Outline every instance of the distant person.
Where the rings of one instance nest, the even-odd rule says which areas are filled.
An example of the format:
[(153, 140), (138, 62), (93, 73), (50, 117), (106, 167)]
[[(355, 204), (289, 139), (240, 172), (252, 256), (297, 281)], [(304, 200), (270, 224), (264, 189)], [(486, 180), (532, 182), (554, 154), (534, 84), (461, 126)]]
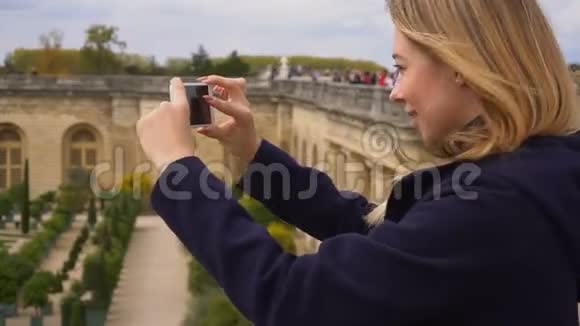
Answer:
[(295, 66), (291, 65), (289, 68), (288, 76), (288, 80), (289, 80), (293, 79), (291, 78), (297, 75)]
[(352, 82), (351, 77), (351, 72), (349, 71), (345, 71), (343, 75), (342, 81), (346, 83), (350, 83)]
[[(399, 105), (422, 145), (439, 160), (394, 180), (393, 190), (386, 202), (374, 203), (363, 195), (339, 189), (325, 172), (303, 165), (273, 143), (260, 137), (255, 118), (261, 114), (248, 100), (245, 80), (210, 76), (199, 80), (215, 86), (221, 97), (206, 97), (206, 101), (230, 119), (197, 132), (222, 143), (227, 155), (237, 156), (245, 170), (233, 186), (221, 180), (198, 156), (189, 122), (190, 110), (182, 80), (173, 79), (174, 102), (164, 102), (137, 122), (137, 132), (143, 151), (160, 173), (151, 195), (151, 205), (185, 247), (214, 278), (239, 311), (255, 326), (435, 326), (577, 326), (580, 295), (580, 139), (577, 95), (563, 55), (547, 18), (536, 0), (390, 0), (386, 3), (394, 24), (394, 56), (397, 72), (390, 98)], [(263, 225), (259, 224), (232, 194), (232, 186), (263, 204), (276, 216), (322, 241), (317, 253), (300, 256), (285, 251)], [(371, 173), (372, 185), (383, 184), (384, 176)], [(387, 152), (382, 163), (400, 156)], [(383, 121), (370, 121), (374, 129)]]
[(379, 86), (382, 87), (386, 87), (388, 82), (389, 75), (387, 70), (385, 69), (383, 70), (382, 70), (379, 76), (378, 83)]
[(371, 78), (370, 83), (372, 85), (376, 85), (378, 81), (378, 76), (376, 72), (374, 72), (371, 74)]
[(333, 82), (338, 83), (342, 82), (342, 80), (341, 73), (338, 71), (334, 71), (332, 80)]
[(278, 69), (277, 67), (273, 65), (271, 68), (270, 76), (270, 80), (274, 80), (278, 75)]
[(311, 72), (311, 78), (313, 82), (318, 82), (320, 78), (320, 72), (318, 70), (314, 69), (312, 69)]
[(365, 71), (363, 75), (363, 79), (362, 82), (367, 85), (371, 85), (372, 83), (371, 75), (369, 71)]
[(359, 72), (354, 72), (354, 76), (352, 80), (352, 84), (362, 84), (363, 82), (362, 76), (361, 76)]

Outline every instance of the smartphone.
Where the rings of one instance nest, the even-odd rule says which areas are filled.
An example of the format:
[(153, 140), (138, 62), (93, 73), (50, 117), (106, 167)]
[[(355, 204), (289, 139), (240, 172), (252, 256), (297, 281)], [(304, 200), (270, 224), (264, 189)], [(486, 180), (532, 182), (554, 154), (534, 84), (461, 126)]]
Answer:
[[(214, 123), (214, 110), (202, 97), (206, 95), (210, 95), (210, 85), (203, 83), (184, 83), (190, 111), (190, 127), (195, 128), (207, 126)], [(173, 93), (170, 85), (170, 98), (173, 102)]]

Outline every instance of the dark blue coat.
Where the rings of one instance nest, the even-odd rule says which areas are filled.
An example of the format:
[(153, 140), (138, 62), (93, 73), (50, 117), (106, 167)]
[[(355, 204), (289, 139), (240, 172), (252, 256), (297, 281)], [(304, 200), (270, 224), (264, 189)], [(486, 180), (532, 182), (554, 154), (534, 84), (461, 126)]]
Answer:
[[(580, 135), (564, 137), (532, 137), (513, 153), (491, 156), (478, 162), (458, 162), (409, 175), (395, 185), (396, 191), (390, 196), (385, 224), (369, 229), (363, 218), (374, 206), (364, 198), (337, 190), (327, 175), (300, 165), (288, 155), (267, 141), (263, 141), (253, 162), (240, 184), (250, 195), (264, 203), (276, 215), (323, 241), (317, 254), (297, 257), (284, 252), (263, 226), (255, 223), (237, 202), (223, 182), (210, 173), (198, 157), (187, 157), (174, 162), (163, 172), (152, 193), (152, 206), (191, 253), (216, 279), (240, 311), (257, 326), (386, 325), (578, 326), (577, 304), (580, 296)], [(313, 197), (299, 199), (298, 194), (309, 187), (314, 179), (318, 188)], [(264, 166), (287, 173), (262, 174)]]

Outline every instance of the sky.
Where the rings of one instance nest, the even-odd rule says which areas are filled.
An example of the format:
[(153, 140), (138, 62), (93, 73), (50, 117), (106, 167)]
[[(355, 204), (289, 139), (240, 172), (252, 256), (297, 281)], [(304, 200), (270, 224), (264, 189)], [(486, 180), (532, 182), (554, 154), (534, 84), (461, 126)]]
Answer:
[[(127, 42), (126, 52), (156, 57), (159, 63), (170, 57), (189, 57), (202, 43), (211, 56), (224, 56), (237, 49), (240, 54), (255, 55), (309, 55), (373, 60), (386, 66), (391, 66), (393, 27), (385, 8), (385, 0), (160, 0), (0, 0), (0, 59), (15, 48), (39, 48), (39, 36), (54, 29), (64, 31), (63, 46), (67, 48), (79, 48), (83, 45), (86, 30), (92, 23), (118, 26), (120, 39)], [(569, 62), (580, 62), (580, 0), (539, 0), (554, 26), (558, 39)]]

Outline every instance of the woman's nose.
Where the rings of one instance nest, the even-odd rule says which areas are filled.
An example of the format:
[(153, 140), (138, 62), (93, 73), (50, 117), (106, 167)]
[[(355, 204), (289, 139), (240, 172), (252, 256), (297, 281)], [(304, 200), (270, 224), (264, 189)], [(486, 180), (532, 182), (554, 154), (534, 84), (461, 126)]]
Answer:
[(391, 91), (389, 95), (389, 100), (393, 102), (395, 102), (402, 101), (402, 97), (400, 93), (400, 88), (397, 86), (399, 85), (395, 85), (393, 89)]

